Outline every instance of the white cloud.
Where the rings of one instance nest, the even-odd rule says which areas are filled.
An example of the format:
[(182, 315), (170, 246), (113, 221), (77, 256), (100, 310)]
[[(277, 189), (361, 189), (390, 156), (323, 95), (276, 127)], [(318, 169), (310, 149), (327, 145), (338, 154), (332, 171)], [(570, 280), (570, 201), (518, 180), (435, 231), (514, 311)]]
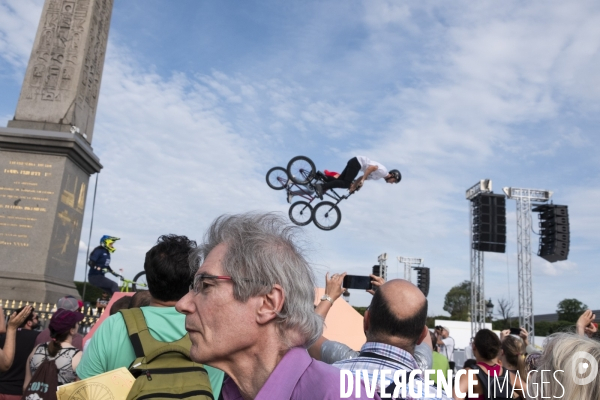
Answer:
[(0, 3), (0, 53), (4, 60), (16, 67), (24, 69), (31, 53), (32, 46), (35, 36), (36, 31), (40, 18), (43, 0), (22, 0), (16, 1), (2, 0)]

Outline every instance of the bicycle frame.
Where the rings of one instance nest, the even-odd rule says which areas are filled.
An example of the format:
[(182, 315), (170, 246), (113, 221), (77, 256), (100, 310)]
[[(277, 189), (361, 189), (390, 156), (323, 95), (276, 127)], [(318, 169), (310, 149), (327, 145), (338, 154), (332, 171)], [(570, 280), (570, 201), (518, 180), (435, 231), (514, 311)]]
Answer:
[(123, 277), (120, 277), (121, 281), (122, 281), (122, 285), (120, 289), (121, 292), (127, 292), (133, 291), (132, 284), (133, 286), (134, 281), (132, 280), (127, 279)]
[[(327, 176), (316, 168), (313, 161), (304, 156), (296, 156), (289, 161), (287, 168), (273, 167), (268, 171), (266, 176), (267, 184), (273, 189), (277, 190), (286, 189), (289, 201), (293, 195), (302, 198), (292, 202), (288, 212), (291, 221), (297, 225), (304, 226), (312, 222), (320, 229), (327, 231), (334, 229), (338, 226), (341, 220), (341, 211), (338, 206), (340, 202), (350, 197), (354, 192), (342, 195), (334, 189), (329, 189), (320, 197), (316, 192), (316, 188), (321, 184), (335, 180), (335, 178)], [(313, 203), (316, 198), (327, 201), (317, 201), (313, 208)], [(322, 198), (327, 195), (327, 199)], [(286, 173), (282, 174), (283, 169)]]
[[(124, 277), (121, 275), (114, 275), (116, 276), (120, 279), (121, 283), (120, 290), (120, 292), (125, 292), (125, 293), (137, 291), (137, 287), (147, 287), (147, 285), (143, 283), (139, 283), (133, 280), (128, 279)], [(134, 284), (136, 285), (136, 290), (132, 289)]]
[[(312, 203), (314, 199), (318, 198), (315, 192), (314, 187), (315, 183), (324, 183), (325, 181), (321, 173), (317, 172), (311, 181), (306, 184), (306, 186), (311, 186), (315, 194), (311, 194), (305, 190), (302, 186), (290, 181), (288, 181), (278, 177), (278, 181), (285, 185), (289, 182), (291, 182), (293, 187), (297, 188), (304, 193), (295, 196), (302, 197), (310, 203)], [(335, 193), (335, 189), (331, 189), (323, 194), (334, 200), (336, 206), (343, 200), (349, 198), (354, 192), (350, 193), (346, 195), (341, 195), (336, 192)], [(309, 172), (301, 169), (300, 172), (304, 175), (302, 176), (308, 177)]]
[(315, 195), (311, 195), (311, 193), (306, 191), (304, 187), (302, 186), (307, 186), (309, 185), (313, 187), (313, 193), (315, 193), (314, 188), (313, 181), (310, 182), (305, 185), (299, 185), (289, 180), (284, 180), (283, 178), (279, 177), (276, 179), (284, 186), (289, 183), (293, 184), (289, 187), (294, 187), (298, 189), (304, 193), (295, 195), (306, 200), (311, 204), (313, 200), (317, 198), (317, 196)]

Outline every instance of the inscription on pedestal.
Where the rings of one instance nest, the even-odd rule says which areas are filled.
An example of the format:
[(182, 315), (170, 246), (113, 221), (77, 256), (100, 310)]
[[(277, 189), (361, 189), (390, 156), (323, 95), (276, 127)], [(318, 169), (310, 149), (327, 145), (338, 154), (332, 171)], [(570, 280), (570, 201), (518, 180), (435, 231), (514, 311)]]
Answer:
[[(54, 276), (69, 275), (77, 254), (87, 191), (88, 176), (63, 157), (11, 153), (4, 153), (0, 164), (0, 255), (11, 253), (13, 258), (22, 261), (27, 259), (36, 260), (18, 268), (23, 272), (33, 265), (43, 265), (47, 274)], [(33, 159), (44, 160), (36, 162), (28, 161)]]
[(6, 160), (0, 167), (2, 176), (0, 188), (0, 246), (28, 247), (32, 244), (31, 239), (41, 215), (48, 212), (50, 198), (56, 194), (49, 190), (44, 190), (43, 180), (52, 179), (52, 164)]

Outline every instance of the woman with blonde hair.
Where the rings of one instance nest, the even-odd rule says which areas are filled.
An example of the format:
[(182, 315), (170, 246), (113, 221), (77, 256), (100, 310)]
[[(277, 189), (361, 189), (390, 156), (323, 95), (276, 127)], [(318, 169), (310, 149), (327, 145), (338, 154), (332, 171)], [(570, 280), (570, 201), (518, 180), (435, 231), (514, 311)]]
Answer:
[(23, 390), (26, 391), (33, 375), (45, 360), (53, 360), (56, 365), (58, 372), (58, 385), (74, 382), (77, 377), (75, 373), (76, 368), (82, 356), (82, 352), (72, 345), (72, 339), (77, 331), (78, 325), (85, 316), (78, 312), (62, 309), (58, 309), (53, 315), (50, 321), (49, 327), (51, 340), (46, 343), (40, 344), (33, 350), (28, 359), (24, 383)]
[(600, 378), (598, 378), (598, 372), (600, 361), (600, 342), (574, 333), (555, 333), (549, 337), (543, 352), (538, 362), (536, 371), (530, 371), (528, 382), (527, 397), (533, 400), (547, 398), (559, 398), (563, 400), (600, 399)]

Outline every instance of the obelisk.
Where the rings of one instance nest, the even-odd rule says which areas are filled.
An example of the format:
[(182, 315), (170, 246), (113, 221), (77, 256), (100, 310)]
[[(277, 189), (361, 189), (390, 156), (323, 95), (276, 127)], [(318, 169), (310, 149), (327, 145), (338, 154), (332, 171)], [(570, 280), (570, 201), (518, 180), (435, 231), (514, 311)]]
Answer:
[(0, 299), (52, 302), (67, 294), (78, 296), (73, 281), (75, 271), (88, 185), (90, 175), (99, 172), (102, 167), (91, 146), (99, 92), (113, 4), (113, 0), (46, 0), (25, 77), (14, 118), (6, 128), (0, 128)]

